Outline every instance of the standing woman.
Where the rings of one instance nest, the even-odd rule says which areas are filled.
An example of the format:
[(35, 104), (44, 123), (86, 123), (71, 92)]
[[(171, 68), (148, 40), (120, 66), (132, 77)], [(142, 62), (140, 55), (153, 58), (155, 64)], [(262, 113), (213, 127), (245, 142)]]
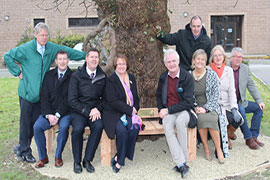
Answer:
[(126, 157), (131, 160), (133, 160), (134, 153), (135, 149), (135, 145), (138, 134), (141, 127), (141, 122), (137, 114), (139, 107), (139, 98), (137, 92), (136, 82), (135, 77), (127, 72), (129, 65), (127, 57), (124, 55), (120, 54), (116, 56), (116, 57), (113, 63), (115, 71), (107, 80), (106, 87), (106, 98), (105, 109), (103, 115), (104, 124), (104, 128), (107, 134), (110, 139), (114, 139), (116, 133), (116, 145), (117, 151), (116, 155), (112, 158), (111, 165), (114, 173), (118, 173), (121, 167), (125, 165), (125, 159)]
[(223, 48), (221, 45), (217, 45), (212, 49), (211, 53), (210, 62), (210, 66), (217, 74), (219, 78), (220, 82), (220, 92), (219, 103), (222, 109), (223, 114), (225, 115), (227, 119), (229, 124), (227, 128), (228, 136), (229, 149), (232, 149), (232, 145), (230, 139), (236, 139), (236, 136), (234, 134), (235, 130), (241, 125), (242, 119), (238, 110), (237, 100), (235, 91), (234, 78), (232, 67), (226, 66), (227, 61), (227, 57)]
[(223, 154), (221, 146), (219, 120), (222, 121), (222, 117), (219, 118), (219, 106), (218, 102), (219, 92), (219, 81), (217, 76), (215, 72), (210, 69), (206, 69), (207, 56), (204, 50), (200, 49), (194, 52), (192, 60), (194, 68), (193, 74), (194, 82), (194, 93), (196, 100), (196, 106), (195, 110), (198, 116), (198, 128), (199, 132), (203, 145), (206, 159), (211, 161), (211, 157), (208, 145), (208, 132), (209, 132), (214, 143), (217, 153), (219, 163), (222, 164), (224, 163), (224, 154), (226, 158), (226, 153)]

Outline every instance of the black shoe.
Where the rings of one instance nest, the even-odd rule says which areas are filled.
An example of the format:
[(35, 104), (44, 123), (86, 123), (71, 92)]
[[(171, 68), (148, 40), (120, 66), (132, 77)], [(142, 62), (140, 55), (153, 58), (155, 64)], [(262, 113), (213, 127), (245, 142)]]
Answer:
[(13, 148), (14, 155), (15, 154), (17, 154), (18, 150), (19, 152), (20, 144), (19, 144)]
[(82, 172), (82, 168), (81, 163), (78, 163), (74, 162), (74, 172), (77, 173), (81, 173)]
[(92, 173), (96, 170), (95, 169), (91, 163), (91, 162), (87, 160), (83, 160), (83, 167), (87, 169), (86, 170), (90, 173)]
[(36, 160), (33, 156), (32, 154), (30, 154), (26, 155), (27, 156), (22, 155), (22, 159), (23, 157), (25, 161), (29, 163), (35, 163), (36, 161)]
[(184, 178), (185, 178), (189, 170), (189, 167), (186, 165), (183, 166), (179, 168), (178, 167), (180, 174), (181, 172), (181, 177)]
[(120, 168), (117, 168), (116, 165), (116, 164), (112, 166), (112, 169), (114, 173), (118, 173), (120, 170)]
[(16, 158), (17, 156), (18, 161), (23, 162), (25, 161), (25, 159), (18, 150), (16, 153)]
[(115, 160), (116, 154), (111, 160), (111, 166), (113, 166), (118, 162), (116, 161)]

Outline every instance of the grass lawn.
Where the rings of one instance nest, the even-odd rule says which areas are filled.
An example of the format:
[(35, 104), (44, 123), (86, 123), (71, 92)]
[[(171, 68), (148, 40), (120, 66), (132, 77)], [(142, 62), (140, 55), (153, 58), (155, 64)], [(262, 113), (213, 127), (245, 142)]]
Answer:
[[(18, 82), (18, 78), (0, 78), (0, 128), (0, 179), (12, 179), (16, 180), (35, 179), (52, 179), (45, 176), (43, 176), (36, 171), (30, 166), (26, 163), (18, 163), (12, 150), (14, 146), (18, 143), (19, 125), (19, 101), (17, 91)], [(259, 80), (255, 79), (255, 82), (259, 90), (264, 102), (266, 106), (262, 121), (262, 133), (265, 135), (270, 136), (270, 87), (262, 84)], [(244, 179), (257, 179), (259, 173), (255, 173), (253, 175), (249, 175)], [(269, 177), (270, 171), (269, 169), (261, 176), (265, 177), (265, 176)], [(248, 97), (251, 101), (252, 99), (248, 93)], [(248, 119), (251, 119), (251, 116), (248, 116)]]

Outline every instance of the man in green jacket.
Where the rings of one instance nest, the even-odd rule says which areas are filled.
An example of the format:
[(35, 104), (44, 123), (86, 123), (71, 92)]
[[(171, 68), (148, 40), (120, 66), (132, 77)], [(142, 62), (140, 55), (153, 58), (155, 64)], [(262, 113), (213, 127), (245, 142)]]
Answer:
[[(21, 113), (20, 114), (20, 127), (19, 144), (14, 148), (14, 152), (15, 152), (19, 161), (25, 161), (33, 164), (36, 160), (32, 155), (32, 151), (30, 146), (33, 135), (33, 126), (38, 117), (40, 113), (40, 90), (45, 73), (50, 69), (50, 66), (53, 62), (58, 51), (61, 50), (65, 50), (70, 58), (70, 59), (75, 60), (81, 60), (85, 59), (85, 52), (81, 52), (65, 46), (58, 45), (54, 43), (48, 41), (49, 31), (49, 27), (44, 23), (38, 23), (33, 30), (35, 38), (31, 41), (24, 44), (18, 47), (12, 49), (5, 54), (4, 57), (5, 62), (8, 69), (12, 75), (19, 77), (20, 80), (18, 90), (20, 106)], [(20, 68), (16, 63), (16, 62), (20, 64)]]
[[(170, 45), (176, 45), (176, 50), (180, 57), (180, 66), (186, 70), (188, 71), (191, 70), (192, 58), (193, 53), (197, 50), (199, 49), (203, 49), (207, 53), (208, 59), (209, 59), (211, 48), (211, 41), (206, 32), (206, 29), (203, 27), (202, 22), (200, 16), (193, 16), (190, 21), (190, 23), (185, 26), (185, 29), (181, 29), (177, 32), (172, 34), (168, 34), (161, 31), (158, 33), (157, 37), (162, 43)], [(207, 63), (208, 65), (208, 60)]]

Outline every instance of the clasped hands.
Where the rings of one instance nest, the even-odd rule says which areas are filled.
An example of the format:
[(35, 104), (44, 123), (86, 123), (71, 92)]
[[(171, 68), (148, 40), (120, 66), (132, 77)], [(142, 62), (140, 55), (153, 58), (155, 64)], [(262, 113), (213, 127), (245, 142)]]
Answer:
[(206, 109), (202, 107), (196, 107), (195, 110), (196, 114), (206, 113)]
[(101, 114), (97, 108), (93, 108), (93, 110), (92, 108), (89, 115), (89, 119), (93, 121), (92, 122), (96, 121), (96, 120), (101, 118)]
[(48, 119), (51, 126), (53, 126), (57, 124), (59, 119), (60, 118), (58, 118), (54, 115), (48, 115)]

